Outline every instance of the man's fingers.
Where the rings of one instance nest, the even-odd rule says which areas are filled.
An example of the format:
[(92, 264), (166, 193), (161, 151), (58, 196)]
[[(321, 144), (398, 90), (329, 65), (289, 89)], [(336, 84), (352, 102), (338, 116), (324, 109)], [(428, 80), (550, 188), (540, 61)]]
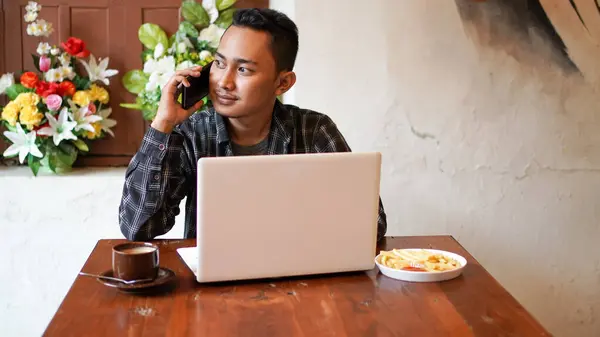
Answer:
[(176, 71), (175, 75), (188, 76), (195, 76), (195, 77), (200, 75), (200, 72), (202, 68), (203, 67), (199, 66), (197, 67), (193, 67)]
[(189, 109), (187, 111), (190, 115), (197, 111), (202, 107), (204, 103), (203, 100), (200, 100)]
[(181, 83), (186, 86), (186, 87), (190, 85), (190, 84), (186, 77), (182, 75), (174, 75), (170, 79), (165, 86), (163, 90), (166, 90), (166, 94), (174, 95), (175, 94), (180, 83)]

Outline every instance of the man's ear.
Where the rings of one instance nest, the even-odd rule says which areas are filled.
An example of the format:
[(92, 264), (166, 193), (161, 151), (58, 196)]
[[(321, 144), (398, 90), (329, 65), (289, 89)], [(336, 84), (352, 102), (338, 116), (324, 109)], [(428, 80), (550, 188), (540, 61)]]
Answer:
[(296, 80), (296, 76), (294, 72), (292, 71), (286, 71), (288, 72), (283, 72), (279, 75), (278, 84), (278, 85), (275, 92), (278, 97), (286, 92), (295, 84)]

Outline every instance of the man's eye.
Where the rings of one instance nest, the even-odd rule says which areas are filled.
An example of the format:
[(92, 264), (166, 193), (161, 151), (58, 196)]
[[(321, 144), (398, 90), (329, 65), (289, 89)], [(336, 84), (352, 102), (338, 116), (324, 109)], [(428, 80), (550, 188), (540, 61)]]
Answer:
[(247, 69), (243, 67), (240, 67), (238, 70), (243, 73), (248, 71), (247, 70)]

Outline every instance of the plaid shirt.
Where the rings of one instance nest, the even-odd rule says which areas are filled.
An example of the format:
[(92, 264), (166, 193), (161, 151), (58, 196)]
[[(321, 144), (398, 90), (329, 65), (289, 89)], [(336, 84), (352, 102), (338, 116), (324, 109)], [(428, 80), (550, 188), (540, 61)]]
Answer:
[[(185, 238), (196, 238), (196, 167), (198, 159), (202, 157), (234, 156), (224, 120), (213, 108), (193, 115), (169, 134), (163, 133), (151, 127), (147, 130), (139, 150), (132, 159), (126, 171), (122, 198), (119, 209), (120, 230), (128, 240), (150, 240), (169, 231), (175, 223), (175, 218), (179, 213), (180, 201), (186, 196)], [(338, 152), (350, 152), (350, 148), (332, 120), (323, 114), (289, 105), (284, 105), (277, 101), (274, 110), (268, 142), (267, 154)], [(380, 198), (377, 237), (378, 241), (385, 235), (387, 228), (386, 215)]]

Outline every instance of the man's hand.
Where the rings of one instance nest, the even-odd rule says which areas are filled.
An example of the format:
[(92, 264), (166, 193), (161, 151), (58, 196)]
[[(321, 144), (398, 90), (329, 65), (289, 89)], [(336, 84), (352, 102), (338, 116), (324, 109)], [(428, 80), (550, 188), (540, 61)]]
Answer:
[(156, 116), (150, 126), (160, 131), (166, 133), (170, 133), (174, 127), (181, 123), (191, 116), (196, 111), (202, 107), (203, 101), (201, 100), (189, 109), (183, 109), (177, 101), (178, 87), (180, 83), (188, 88), (190, 84), (186, 77), (191, 76), (197, 77), (200, 76), (200, 70), (203, 68), (199, 66), (177, 71), (163, 88)]

